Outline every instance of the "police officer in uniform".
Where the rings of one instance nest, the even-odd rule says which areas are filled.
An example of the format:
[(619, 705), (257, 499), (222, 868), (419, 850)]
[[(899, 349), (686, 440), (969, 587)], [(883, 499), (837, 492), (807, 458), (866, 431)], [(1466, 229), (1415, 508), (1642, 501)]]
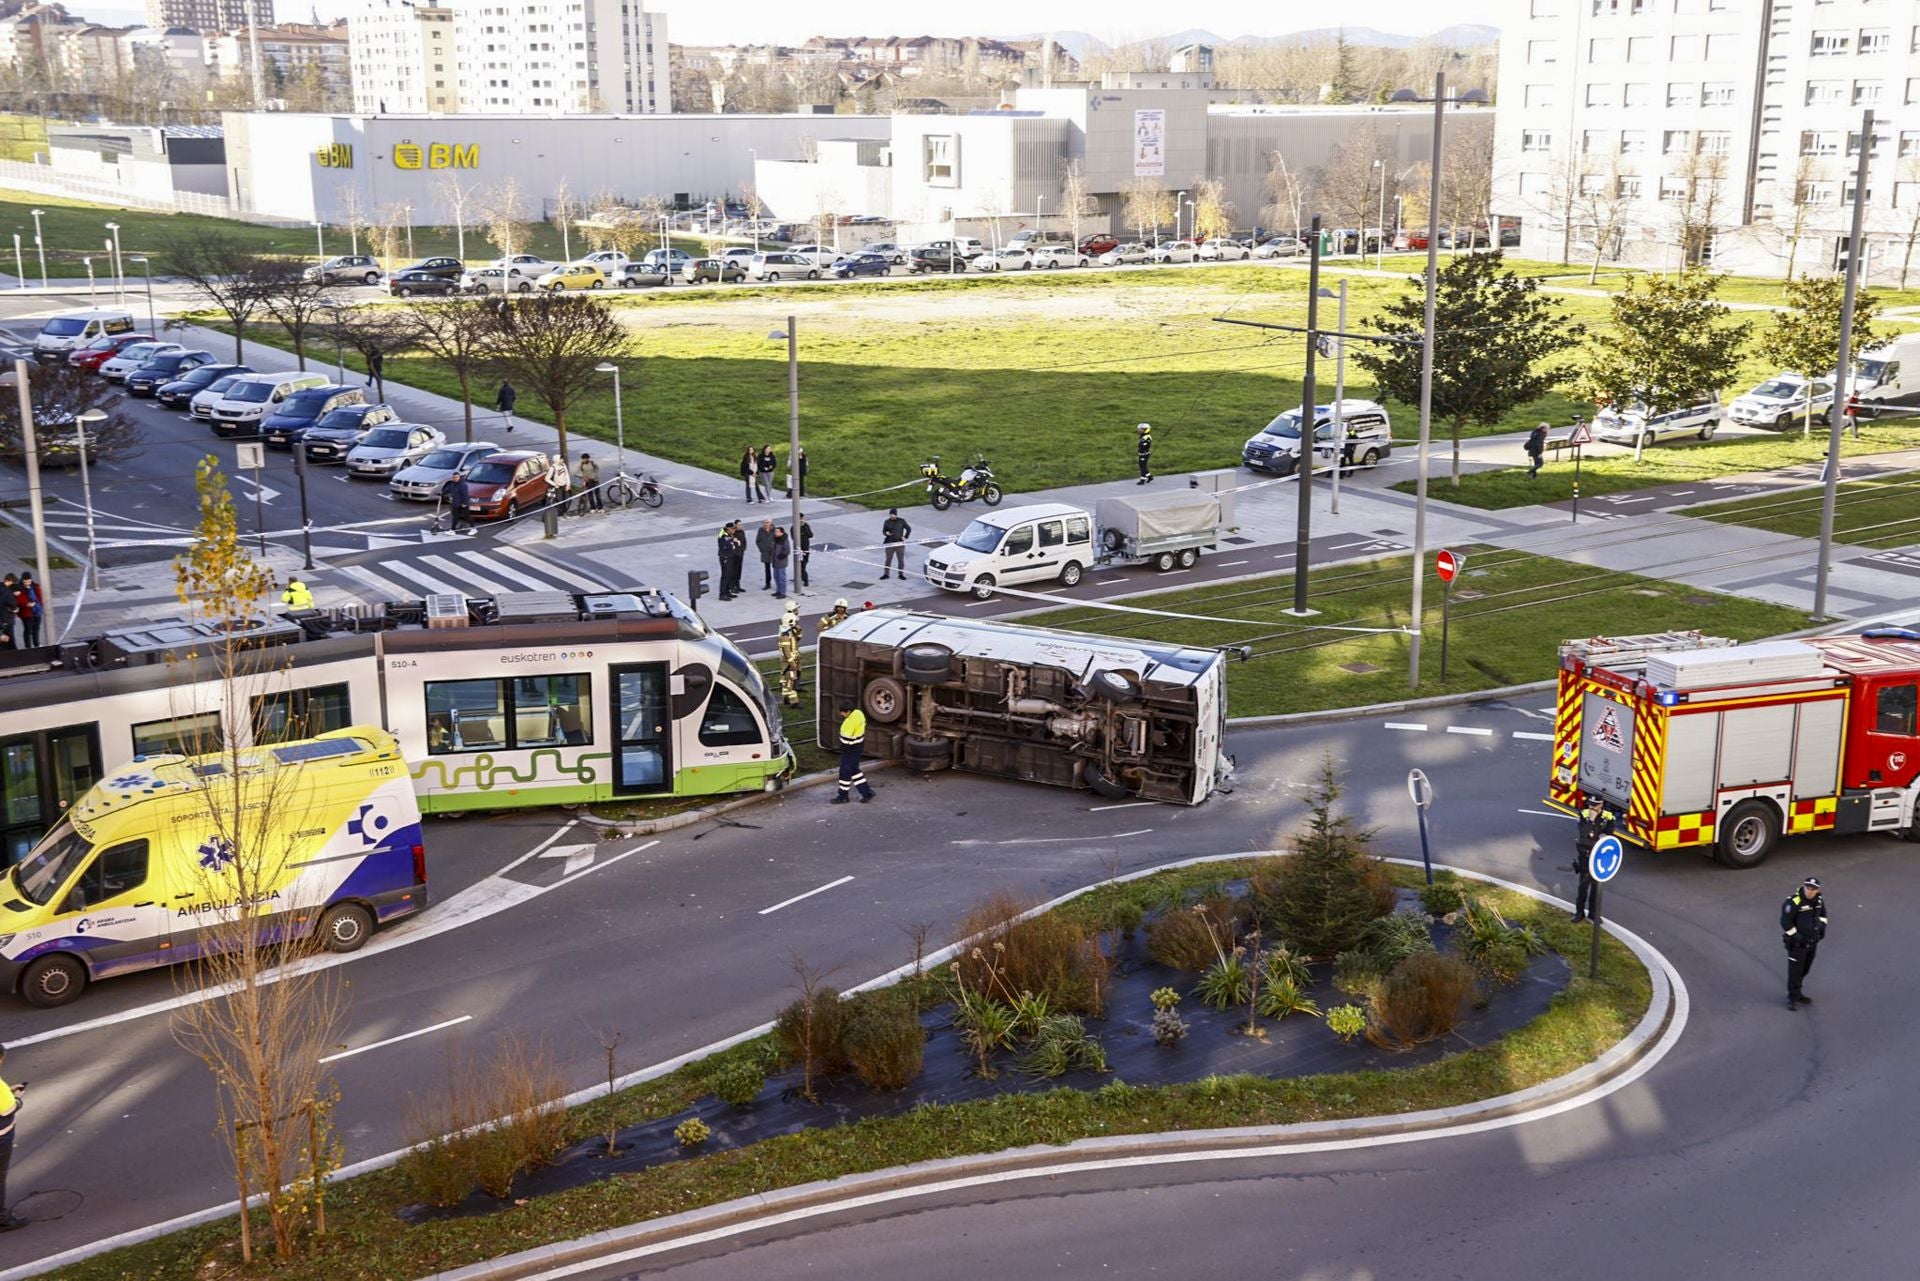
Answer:
[(818, 631), (823, 633), (844, 620), (849, 616), (849, 607), (846, 598), (838, 598), (835, 602), (832, 610), (820, 619), (818, 625)]
[(801, 701), (799, 696), (801, 643), (803, 635), (797, 602), (789, 601), (784, 612), (778, 637), (779, 652), (783, 663), (781, 679), (781, 699), (786, 706), (799, 706)]
[(1137, 426), (1138, 438), (1137, 455), (1139, 474), (1138, 484), (1150, 483), (1152, 479), (1150, 465), (1153, 443), (1150, 424), (1142, 422)]
[(720, 530), (716, 540), (717, 556), (720, 577), (718, 599), (724, 601), (732, 599), (736, 593), (733, 583), (733, 555), (732, 522), (728, 521)]
[(1828, 916), (1819, 880), (1809, 875), (1798, 890), (1784, 902), (1781, 911), (1781, 928), (1788, 957), (1787, 980), (1788, 987), (1787, 1006), (1791, 1011), (1812, 1001), (1802, 990), (1803, 977), (1811, 970), (1819, 944), (1827, 930)]
[(1589, 919), (1597, 923), (1599, 919), (1597, 909), (1591, 910), (1596, 883), (1591, 874), (1591, 850), (1596, 841), (1613, 830), (1614, 822), (1613, 817), (1598, 798), (1590, 798), (1580, 817), (1573, 868), (1578, 878), (1574, 913), (1571, 919), (1575, 924)]
[(838, 792), (830, 804), (846, 804), (853, 789), (858, 788), (862, 803), (872, 801), (874, 794), (861, 769), (866, 718), (857, 706), (845, 713), (840, 726), (840, 751), (838, 769)]

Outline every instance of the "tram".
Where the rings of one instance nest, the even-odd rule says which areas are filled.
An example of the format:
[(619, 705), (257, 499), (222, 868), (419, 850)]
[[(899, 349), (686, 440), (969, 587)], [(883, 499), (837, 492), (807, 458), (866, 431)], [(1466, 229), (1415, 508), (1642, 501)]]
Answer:
[(258, 620), (247, 631), (243, 677), (228, 680), (207, 656), (220, 637), (209, 624), (164, 623), (7, 655), (0, 665), (0, 867), (16, 861), (104, 772), (132, 758), (203, 751), (230, 733), (244, 746), (302, 739), (360, 723), (378, 723), (398, 738), (423, 812), (440, 813), (761, 790), (782, 784), (795, 766), (775, 700), (746, 655), (674, 597), (647, 588), (589, 594), (530, 592), (475, 598), (460, 596), (292, 613)]

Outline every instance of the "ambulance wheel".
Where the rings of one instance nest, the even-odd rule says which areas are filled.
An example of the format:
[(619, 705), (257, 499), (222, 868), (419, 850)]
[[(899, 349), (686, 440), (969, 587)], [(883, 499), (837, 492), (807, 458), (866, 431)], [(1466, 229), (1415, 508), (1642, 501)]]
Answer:
[(1740, 869), (1755, 867), (1769, 856), (1779, 837), (1779, 818), (1773, 807), (1765, 802), (1750, 799), (1735, 806), (1719, 821), (1717, 832), (1716, 859), (1726, 867)]
[(347, 953), (358, 950), (372, 933), (372, 918), (365, 909), (355, 904), (339, 904), (327, 910), (321, 917), (317, 932), (320, 945), (330, 952)]
[(899, 681), (891, 677), (880, 677), (869, 683), (863, 694), (862, 702), (868, 716), (881, 724), (890, 724), (900, 719), (905, 712), (907, 699), (905, 688)]
[(28, 966), (21, 981), (21, 994), (28, 1003), (39, 1008), (50, 1008), (64, 1005), (78, 998), (88, 984), (88, 974), (84, 965), (71, 955), (57, 954), (41, 958)]

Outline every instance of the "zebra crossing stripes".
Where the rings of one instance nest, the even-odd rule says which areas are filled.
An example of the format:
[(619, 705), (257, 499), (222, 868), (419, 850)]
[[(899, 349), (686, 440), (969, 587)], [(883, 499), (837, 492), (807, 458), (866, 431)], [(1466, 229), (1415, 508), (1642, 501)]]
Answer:
[(503, 545), (496, 548), (498, 555), (510, 557), (516, 562), (529, 566), (551, 577), (574, 585), (569, 590), (592, 592), (604, 590), (608, 583), (604, 579), (592, 577), (527, 552), (517, 547)]
[(488, 596), (511, 591), (550, 591), (573, 592), (602, 590), (606, 585), (572, 569), (511, 548), (496, 548), (489, 551), (462, 551), (403, 558), (390, 556), (364, 565), (340, 566), (340, 585), (369, 600), (411, 599), (430, 594), (459, 594), (469, 596)]

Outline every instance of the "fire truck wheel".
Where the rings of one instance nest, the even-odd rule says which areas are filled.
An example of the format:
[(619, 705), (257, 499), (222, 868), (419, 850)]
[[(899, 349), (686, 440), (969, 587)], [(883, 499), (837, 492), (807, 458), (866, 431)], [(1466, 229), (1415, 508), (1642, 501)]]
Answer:
[(884, 724), (890, 724), (900, 719), (906, 710), (907, 698), (905, 688), (901, 682), (891, 677), (879, 677), (867, 685), (862, 700), (866, 713), (875, 721)]
[(1099, 696), (1113, 702), (1128, 702), (1139, 696), (1138, 683), (1126, 673), (1102, 669), (1093, 673), (1088, 679), (1090, 687)]
[(902, 654), (903, 673), (907, 683), (927, 685), (943, 683), (951, 677), (952, 653), (947, 647), (933, 644), (919, 644), (906, 647)]
[(943, 738), (924, 738), (910, 735), (905, 738), (904, 758), (909, 769), (920, 772), (931, 772), (951, 767), (953, 746), (951, 740)]
[(1716, 859), (1726, 867), (1741, 869), (1757, 866), (1768, 857), (1779, 837), (1779, 821), (1777, 813), (1771, 805), (1762, 801), (1751, 800), (1735, 805), (1719, 823)]
[(1124, 786), (1108, 777), (1095, 762), (1086, 761), (1083, 771), (1083, 778), (1089, 789), (1098, 795), (1110, 799), (1123, 799), (1129, 794)]

